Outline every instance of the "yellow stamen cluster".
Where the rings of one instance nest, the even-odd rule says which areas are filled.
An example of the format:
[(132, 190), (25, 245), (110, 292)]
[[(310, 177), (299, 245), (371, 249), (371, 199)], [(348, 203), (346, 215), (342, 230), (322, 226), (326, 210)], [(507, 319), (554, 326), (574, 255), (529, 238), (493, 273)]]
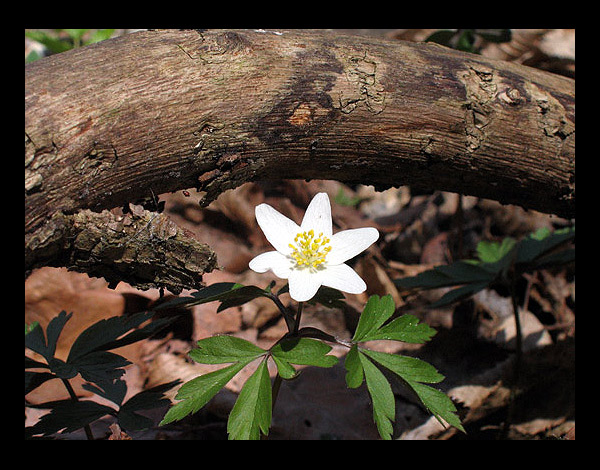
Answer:
[(326, 255), (331, 250), (331, 246), (329, 245), (330, 239), (323, 236), (323, 233), (319, 233), (317, 239), (312, 229), (307, 232), (298, 233), (294, 239), (295, 245), (290, 243), (289, 246), (293, 250), (291, 256), (296, 262), (299, 267), (317, 268), (321, 264), (325, 262)]

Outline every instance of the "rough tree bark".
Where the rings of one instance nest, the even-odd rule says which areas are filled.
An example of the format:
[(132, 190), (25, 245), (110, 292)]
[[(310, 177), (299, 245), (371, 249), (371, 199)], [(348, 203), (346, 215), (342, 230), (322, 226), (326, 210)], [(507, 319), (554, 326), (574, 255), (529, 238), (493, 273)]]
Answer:
[[(567, 217), (575, 217), (575, 109), (574, 80), (515, 64), (496, 61), (434, 45), (336, 35), (323, 31), (160, 30), (136, 33), (35, 61), (25, 67), (25, 226), (26, 272), (40, 265), (60, 265), (105, 277), (110, 281), (122, 279), (145, 288), (154, 285), (175, 289), (200, 286), (201, 274), (215, 268), (214, 254), (174, 228), (157, 232), (143, 229), (156, 223), (152, 215), (132, 212), (130, 235), (124, 234), (123, 220), (104, 211), (141, 197), (193, 187), (205, 192), (204, 203), (245, 182), (264, 179), (331, 179), (375, 185), (379, 189), (408, 184), (425, 189), (440, 189), (493, 199)], [(168, 241), (170, 246), (149, 262), (147, 256)], [(97, 233), (99, 214), (108, 219), (100, 224), (106, 228)], [(171, 272), (166, 278), (159, 273), (170, 265)], [(176, 261), (165, 253), (180, 251)], [(195, 250), (200, 254), (191, 259), (185, 254)]]

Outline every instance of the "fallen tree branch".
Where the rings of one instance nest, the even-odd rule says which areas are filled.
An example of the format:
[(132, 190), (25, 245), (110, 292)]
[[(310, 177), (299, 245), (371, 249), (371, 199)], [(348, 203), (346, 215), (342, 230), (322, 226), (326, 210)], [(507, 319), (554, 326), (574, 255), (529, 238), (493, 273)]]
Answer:
[[(58, 213), (71, 218), (86, 208), (99, 212), (145, 196), (194, 187), (205, 192), (204, 204), (225, 190), (260, 179), (331, 179), (375, 185), (378, 190), (406, 184), (424, 189), (439, 189), (488, 198), (566, 217), (575, 217), (574, 80), (519, 65), (491, 60), (433, 45), (335, 35), (325, 31), (142, 31), (26, 64), (25, 111), (25, 235), (26, 253), (34, 253), (41, 229), (47, 236)], [(55, 263), (47, 255), (26, 257), (26, 271), (43, 262)]]

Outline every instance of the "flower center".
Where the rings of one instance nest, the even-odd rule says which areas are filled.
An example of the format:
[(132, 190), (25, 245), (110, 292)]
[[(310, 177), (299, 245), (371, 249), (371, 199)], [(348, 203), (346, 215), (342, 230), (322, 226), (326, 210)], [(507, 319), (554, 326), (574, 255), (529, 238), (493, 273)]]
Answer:
[(331, 246), (329, 245), (330, 239), (326, 237), (323, 237), (323, 233), (319, 233), (317, 239), (312, 229), (307, 232), (298, 233), (294, 239), (295, 244), (290, 243), (289, 247), (293, 250), (290, 256), (295, 260), (298, 267), (316, 268), (321, 264), (325, 262), (326, 255), (331, 250)]

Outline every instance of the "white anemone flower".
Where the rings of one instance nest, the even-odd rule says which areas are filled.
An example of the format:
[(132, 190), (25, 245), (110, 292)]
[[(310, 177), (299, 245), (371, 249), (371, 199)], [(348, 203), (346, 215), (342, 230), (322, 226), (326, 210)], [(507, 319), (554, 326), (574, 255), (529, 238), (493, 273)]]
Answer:
[(349, 266), (345, 262), (365, 250), (379, 238), (379, 231), (372, 227), (344, 230), (333, 235), (332, 228), (331, 207), (328, 195), (324, 193), (317, 193), (309, 205), (300, 226), (267, 204), (260, 204), (255, 209), (256, 219), (267, 239), (276, 250), (262, 253), (250, 261), (249, 267), (260, 274), (271, 270), (277, 277), (288, 280), (290, 297), (299, 302), (308, 301), (315, 295), (320, 286), (327, 286), (348, 293), (357, 294), (366, 291), (366, 285), (362, 278)]

